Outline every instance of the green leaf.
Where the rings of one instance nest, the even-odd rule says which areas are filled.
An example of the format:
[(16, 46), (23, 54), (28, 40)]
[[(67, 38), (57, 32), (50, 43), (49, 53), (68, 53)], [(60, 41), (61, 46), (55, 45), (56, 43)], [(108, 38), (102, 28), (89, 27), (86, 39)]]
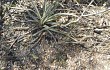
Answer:
[(32, 1), (32, 5), (35, 9), (36, 10), (36, 14), (39, 18), (40, 19), (41, 19), (41, 15), (40, 12), (37, 7), (33, 1), (33, 0)]

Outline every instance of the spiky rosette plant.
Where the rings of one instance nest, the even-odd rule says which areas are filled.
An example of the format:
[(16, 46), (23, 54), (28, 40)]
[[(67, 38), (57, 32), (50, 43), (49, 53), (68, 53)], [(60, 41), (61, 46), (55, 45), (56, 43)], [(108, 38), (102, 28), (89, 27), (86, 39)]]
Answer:
[(33, 8), (28, 10), (27, 12), (29, 16), (36, 25), (32, 30), (33, 38), (34, 38), (31, 43), (36, 43), (34, 45), (38, 44), (38, 42), (39, 44), (41, 40), (47, 40), (49, 43), (50, 41), (53, 42), (54, 40), (55, 44), (58, 40), (59, 39), (59, 35), (63, 36), (65, 36), (63, 35), (68, 36), (67, 34), (68, 33), (64, 31), (61, 26), (61, 25), (62, 24), (57, 22), (57, 17), (62, 16), (60, 15), (64, 15), (60, 13), (57, 13), (56, 8), (57, 10), (58, 6), (60, 6), (59, 2), (58, 1), (50, 2), (45, 2), (45, 0), (42, 8), (35, 4), (36, 3), (32, 1), (32, 4)]

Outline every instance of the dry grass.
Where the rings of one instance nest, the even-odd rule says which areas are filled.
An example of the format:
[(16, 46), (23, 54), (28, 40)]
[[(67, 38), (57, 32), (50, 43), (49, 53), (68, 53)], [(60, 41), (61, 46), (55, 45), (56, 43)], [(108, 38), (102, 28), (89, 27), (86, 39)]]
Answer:
[[(78, 5), (73, 2), (68, 2), (68, 4), (64, 4), (63, 0), (60, 5), (56, 10), (57, 15), (59, 15), (56, 20), (56, 17), (54, 21), (54, 22), (59, 23), (61, 23), (56, 27), (55, 28), (53, 33), (52, 31), (50, 36), (48, 33), (44, 32), (39, 33), (37, 36), (33, 36), (33, 33), (30, 32), (36, 27), (37, 29), (34, 31), (37, 33), (43, 28), (45, 28), (45, 22), (43, 26), (37, 23), (32, 20), (33, 17), (37, 17), (32, 16), (32, 18), (28, 17), (27, 13), (25, 12), (28, 10), (33, 10), (33, 7), (31, 3), (30, 4), (31, 0), (20, 0), (22, 1), (18, 1), (18, 3), (14, 5), (12, 5), (6, 10), (5, 11), (4, 20), (5, 18), (4, 27), (4, 31), (1, 37), (0, 47), (1, 59), (0, 64), (0, 68), (3, 70), (8, 67), (11, 62), (11, 66), (12, 65), (10, 70), (110, 70), (110, 9), (108, 9), (104, 6), (96, 6), (92, 5), (92, 0), (88, 5), (84, 4), (80, 4)], [(40, 6), (38, 8), (41, 12), (42, 14), (43, 0), (40, 0), (36, 2), (36, 6)], [(66, 34), (61, 34), (62, 31), (66, 32)], [(4, 8), (6, 8), (6, 4), (3, 4)], [(33, 41), (36, 37), (38, 41)], [(10, 57), (10, 52), (13, 53)], [(59, 31), (55, 32), (55, 29)], [(48, 29), (44, 30), (46, 31), (47, 30), (48, 32)], [(52, 27), (48, 28), (51, 29)]]

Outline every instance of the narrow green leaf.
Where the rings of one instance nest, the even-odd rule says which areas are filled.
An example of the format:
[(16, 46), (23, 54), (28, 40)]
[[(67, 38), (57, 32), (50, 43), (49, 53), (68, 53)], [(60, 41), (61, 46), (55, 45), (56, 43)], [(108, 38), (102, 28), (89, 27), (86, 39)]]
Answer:
[(40, 12), (37, 7), (33, 1), (33, 0), (32, 1), (32, 3), (31, 3), (33, 7), (34, 7), (36, 11), (36, 15), (41, 19), (41, 15)]

